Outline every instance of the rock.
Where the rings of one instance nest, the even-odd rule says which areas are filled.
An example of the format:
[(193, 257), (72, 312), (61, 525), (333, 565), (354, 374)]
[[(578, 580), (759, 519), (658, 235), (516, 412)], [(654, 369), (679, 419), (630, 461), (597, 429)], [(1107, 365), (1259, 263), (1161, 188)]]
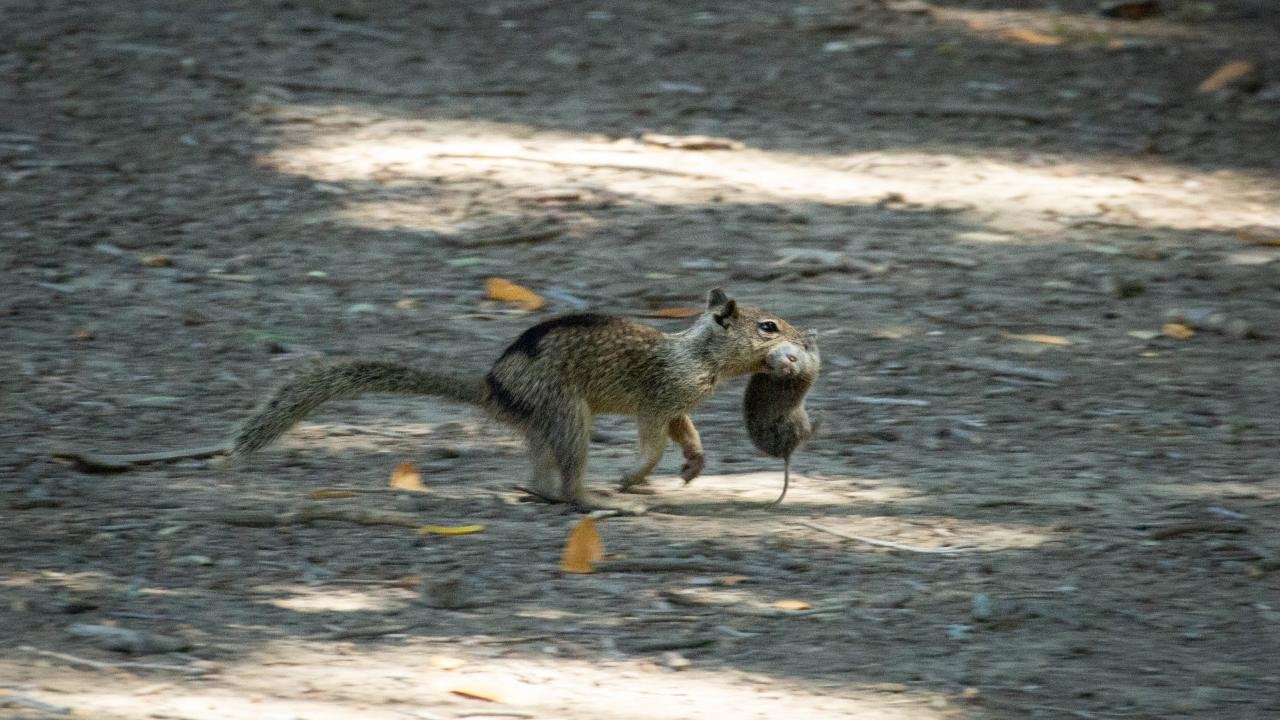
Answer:
[(426, 583), (423, 588), (423, 601), (428, 607), (453, 610), (467, 607), (472, 604), (469, 599), (465, 582), (461, 577), (454, 577), (436, 582)]
[(971, 598), (971, 616), (975, 621), (984, 622), (993, 619), (996, 615), (996, 609), (995, 604), (991, 598), (987, 593), (974, 593)]
[(185, 651), (192, 645), (184, 639), (111, 626), (76, 623), (67, 628), (67, 633), (73, 636), (87, 639), (103, 649), (139, 655)]
[(662, 659), (663, 665), (673, 670), (680, 671), (688, 668), (692, 666), (692, 662), (687, 658), (677, 652), (671, 651), (663, 654)]

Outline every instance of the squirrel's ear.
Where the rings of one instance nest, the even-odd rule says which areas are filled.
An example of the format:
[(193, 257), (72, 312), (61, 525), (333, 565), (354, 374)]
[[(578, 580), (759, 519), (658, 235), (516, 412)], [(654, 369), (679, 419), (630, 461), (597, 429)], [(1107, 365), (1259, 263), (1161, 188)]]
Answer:
[(817, 338), (818, 340), (818, 332), (812, 328), (804, 332), (803, 337), (804, 345), (807, 350), (813, 351), (818, 349)]
[(730, 320), (736, 313), (736, 300), (727, 300), (724, 304), (712, 311), (713, 319), (722, 327), (727, 328)]
[(716, 309), (731, 301), (721, 288), (716, 288), (711, 290), (708, 294), (707, 309)]

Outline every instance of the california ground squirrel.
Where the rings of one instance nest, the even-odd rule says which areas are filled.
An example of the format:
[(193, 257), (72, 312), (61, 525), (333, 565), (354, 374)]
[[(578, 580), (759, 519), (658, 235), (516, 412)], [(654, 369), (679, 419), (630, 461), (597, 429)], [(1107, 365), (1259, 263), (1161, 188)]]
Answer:
[(765, 358), (768, 371), (752, 375), (744, 395), (743, 412), (748, 433), (754, 445), (764, 453), (784, 460), (784, 486), (780, 495), (772, 504), (777, 505), (784, 499), (789, 485), (789, 468), (791, 454), (814, 434), (815, 424), (811, 422), (804, 405), (805, 397), (817, 378), (821, 365), (816, 332), (807, 331), (798, 345), (789, 340), (775, 346)]
[(469, 377), (384, 362), (356, 361), (318, 368), (289, 381), (235, 435), (232, 456), (243, 456), (270, 443), (327, 400), (373, 392), (431, 395), (481, 406), (493, 416), (520, 429), (527, 439), (533, 467), (531, 491), (546, 498), (569, 502), (581, 508), (607, 508), (639, 513), (643, 506), (617, 498), (603, 498), (584, 489), (584, 479), (592, 418), (599, 413), (634, 416), (639, 430), (638, 462), (621, 480), (623, 490), (642, 485), (663, 454), (669, 437), (682, 447), (685, 462), (680, 475), (687, 482), (701, 473), (705, 463), (700, 437), (688, 413), (714, 390), (721, 379), (764, 371), (769, 354), (784, 343), (802, 344), (801, 334), (778, 316), (759, 308), (740, 305), (718, 288), (709, 292), (707, 307), (690, 329), (670, 334), (627, 318), (598, 314), (573, 314), (547, 320), (526, 330), (507, 348), (484, 377)]

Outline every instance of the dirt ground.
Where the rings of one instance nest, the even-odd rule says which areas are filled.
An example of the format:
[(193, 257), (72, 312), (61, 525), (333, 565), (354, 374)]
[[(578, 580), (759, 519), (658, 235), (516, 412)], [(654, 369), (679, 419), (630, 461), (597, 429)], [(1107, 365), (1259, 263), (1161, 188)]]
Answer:
[[(1164, 1), (1160, 18), (1105, 19), (1092, 0), (571, 2), (13, 2), (0, 7), (0, 504), (0, 716), (126, 719), (381, 718), (1242, 718), (1280, 717), (1280, 479), (1277, 475), (1280, 337), (1280, 16), (1271, 0)], [(637, 316), (698, 303), (713, 286), (821, 332), (825, 370), (809, 401), (823, 432), (795, 458), (799, 476), (779, 509), (780, 464), (753, 451), (738, 416), (743, 382), (730, 382), (694, 415), (709, 451), (707, 475), (682, 488), (676, 451), (660, 465), (650, 514), (600, 520), (605, 551), (617, 558), (697, 561), (695, 567), (560, 574), (560, 551), (578, 515), (519, 500), (528, 466), (517, 438), (470, 409), (426, 399), (375, 397), (332, 403), (274, 447), (230, 469), (200, 458), (109, 475), (85, 472), (53, 456), (68, 449), (139, 452), (218, 443), (289, 373), (319, 358), (370, 357), (480, 372), (524, 326), (584, 306)], [(253, 528), (245, 518), (316, 504), (326, 509), (406, 512), (423, 525), (485, 525), (477, 535), (420, 537), (412, 528), (336, 521)], [(612, 486), (630, 460), (630, 424), (602, 417), (592, 446), (592, 485)], [(413, 461), (431, 493), (308, 500), (316, 488), (384, 489), (392, 467)], [(170, 637), (160, 652), (129, 657), (77, 632), (87, 623)], [(543, 293), (549, 305), (532, 314), (484, 298), (485, 279), (496, 275)], [(731, 137), (738, 149), (672, 149), (641, 140), (645, 133)], [(1239, 59), (1254, 69), (1215, 92), (1196, 89), (1215, 69)], [(688, 320), (649, 320), (674, 331)]]

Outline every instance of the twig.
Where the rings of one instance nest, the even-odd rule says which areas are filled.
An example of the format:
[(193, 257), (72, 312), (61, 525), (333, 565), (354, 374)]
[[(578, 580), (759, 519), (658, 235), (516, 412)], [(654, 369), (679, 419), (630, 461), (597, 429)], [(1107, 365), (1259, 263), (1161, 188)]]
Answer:
[(706, 572), (723, 573), (729, 575), (775, 575), (776, 569), (767, 566), (735, 564), (702, 559), (672, 558), (629, 558), (627, 559), (603, 560), (592, 564), (596, 572)]
[(70, 461), (79, 469), (88, 472), (120, 472), (132, 469), (136, 466), (154, 463), (171, 462), (179, 460), (205, 458), (225, 454), (230, 450), (225, 444), (138, 454), (102, 455), (89, 452), (71, 451), (56, 452), (52, 455), (56, 459)]
[(652, 638), (634, 642), (620, 642), (621, 647), (628, 652), (641, 653), (658, 652), (706, 647), (713, 644), (718, 640), (715, 636), (703, 634), (693, 634), (695, 635), (676, 636), (661, 638)]
[(1043, 123), (1059, 118), (1059, 114), (1055, 112), (1008, 106), (957, 104), (942, 105), (928, 104), (881, 104), (879, 105), (864, 105), (860, 108), (869, 115), (912, 115), (938, 117), (983, 117), (1019, 120), (1035, 123)]
[(829, 528), (804, 521), (798, 521), (800, 525), (845, 539), (861, 542), (870, 545), (911, 552), (926, 554), (955, 554), (965, 552), (971, 549), (965, 548), (949, 547), (929, 548), (914, 546), (883, 540), (845, 533)]
[(244, 86), (251, 82), (266, 85), (273, 85), (300, 92), (321, 92), (339, 94), (350, 94), (392, 98), (427, 99), (441, 97), (522, 97), (528, 95), (528, 91), (514, 88), (497, 88), (489, 90), (447, 90), (441, 91), (407, 90), (347, 85), (281, 77), (245, 77), (229, 72), (214, 71), (206, 74), (213, 79)]
[(525, 486), (517, 485), (512, 488), (520, 492), (525, 493), (526, 497), (520, 497), (521, 502), (535, 502), (549, 504), (561, 504), (561, 500), (537, 491)]
[(1149, 536), (1152, 540), (1162, 540), (1188, 534), (1201, 533), (1231, 533), (1236, 534), (1245, 533), (1249, 530), (1244, 524), (1212, 521), (1192, 521), (1158, 528), (1152, 531)]
[(422, 623), (412, 623), (392, 626), (383, 625), (379, 626), (360, 626), (338, 630), (328, 633), (310, 636), (307, 640), (338, 640), (372, 638), (393, 634), (406, 633)]
[(319, 505), (306, 505), (296, 510), (280, 513), (223, 511), (209, 516), (210, 519), (233, 525), (249, 527), (278, 527), (299, 524), (306, 524), (320, 520), (347, 522), (363, 525), (386, 525), (416, 528), (424, 524), (411, 514), (398, 512), (335, 508), (326, 507)]
[(917, 399), (903, 398), (891, 398), (867, 396), (849, 396), (846, 399), (852, 402), (873, 405), (891, 405), (904, 406), (925, 407), (931, 405), (930, 401)]
[(704, 174), (649, 166), (608, 163), (597, 163), (574, 161), (566, 161), (529, 156), (467, 153), (436, 153), (428, 156), (433, 158), (456, 159), (506, 160), (510, 161), (545, 164), (562, 167), (574, 167), (639, 172), (657, 175), (693, 178), (708, 180), (722, 180), (723, 178)]
[(1021, 366), (998, 360), (979, 358), (954, 360), (948, 363), (949, 367), (955, 368), (985, 371), (1001, 375), (1020, 377), (1047, 383), (1060, 383), (1069, 377), (1065, 372)]
[(27, 696), (12, 694), (7, 691), (0, 689), (0, 706), (13, 705), (29, 708), (42, 712), (60, 715), (68, 715), (72, 714), (72, 708), (50, 704)]
[(23, 651), (62, 660), (66, 662), (96, 669), (126, 669), (168, 671), (194, 675), (208, 674), (208, 670), (196, 667), (150, 663), (128, 662), (110, 662), (98, 661), (57, 652), (42, 650), (25, 645), (18, 648)]

